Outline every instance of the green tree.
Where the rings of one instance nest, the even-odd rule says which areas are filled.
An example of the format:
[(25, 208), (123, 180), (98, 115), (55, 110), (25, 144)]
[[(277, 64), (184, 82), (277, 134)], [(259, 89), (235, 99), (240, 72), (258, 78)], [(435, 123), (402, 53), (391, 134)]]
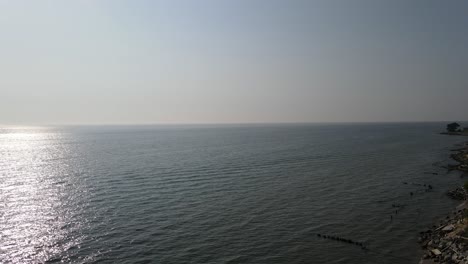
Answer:
[(446, 128), (448, 132), (456, 132), (457, 130), (460, 126), (461, 125), (455, 122), (452, 123), (446, 125), (448, 126)]

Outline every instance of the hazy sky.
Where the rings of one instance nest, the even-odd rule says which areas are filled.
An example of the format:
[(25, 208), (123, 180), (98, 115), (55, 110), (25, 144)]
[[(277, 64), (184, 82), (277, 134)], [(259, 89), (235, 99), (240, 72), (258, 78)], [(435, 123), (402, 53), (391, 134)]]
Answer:
[(391, 0), (343, 1), (241, 0), (93, 1), (36, 1), (0, 0), (0, 124), (79, 124), (156, 123), (330, 122), (468, 120), (468, 1)]

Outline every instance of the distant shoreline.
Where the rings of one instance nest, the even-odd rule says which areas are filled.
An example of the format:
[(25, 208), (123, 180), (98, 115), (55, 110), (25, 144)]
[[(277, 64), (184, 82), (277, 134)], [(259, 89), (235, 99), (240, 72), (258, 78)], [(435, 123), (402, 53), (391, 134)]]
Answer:
[(461, 136), (468, 136), (468, 132), (442, 132), (439, 134), (446, 135)]

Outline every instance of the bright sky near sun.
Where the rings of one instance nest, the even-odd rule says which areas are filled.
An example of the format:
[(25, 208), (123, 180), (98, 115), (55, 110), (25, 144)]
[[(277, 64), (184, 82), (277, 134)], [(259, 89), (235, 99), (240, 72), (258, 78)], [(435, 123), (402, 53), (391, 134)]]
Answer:
[(0, 1), (0, 124), (137, 124), (162, 123), (316, 122), (429, 121), (467, 120), (468, 105), (468, 1), (393, 0), (389, 1), (369, 0), (278, 1), (274, 0), (126, 1)]

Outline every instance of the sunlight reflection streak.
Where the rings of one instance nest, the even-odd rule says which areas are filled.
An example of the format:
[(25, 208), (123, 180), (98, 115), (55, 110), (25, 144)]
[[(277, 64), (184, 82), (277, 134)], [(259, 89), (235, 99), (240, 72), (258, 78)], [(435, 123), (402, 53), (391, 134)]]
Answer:
[(63, 141), (64, 134), (56, 133), (42, 129), (40, 130), (20, 130), (16, 133), (9, 131), (0, 130), (0, 154), (2, 158), (0, 164), (0, 217), (1, 221), (0, 258), (8, 262), (18, 263), (31, 262), (41, 262), (49, 260), (69, 248), (78, 245), (81, 237), (73, 232), (79, 229), (79, 224), (75, 224), (75, 228), (69, 227), (74, 224), (73, 218), (77, 212), (67, 209), (70, 201), (68, 190), (73, 187), (70, 178), (71, 173), (68, 165), (62, 162), (70, 154), (70, 150), (59, 142)]

